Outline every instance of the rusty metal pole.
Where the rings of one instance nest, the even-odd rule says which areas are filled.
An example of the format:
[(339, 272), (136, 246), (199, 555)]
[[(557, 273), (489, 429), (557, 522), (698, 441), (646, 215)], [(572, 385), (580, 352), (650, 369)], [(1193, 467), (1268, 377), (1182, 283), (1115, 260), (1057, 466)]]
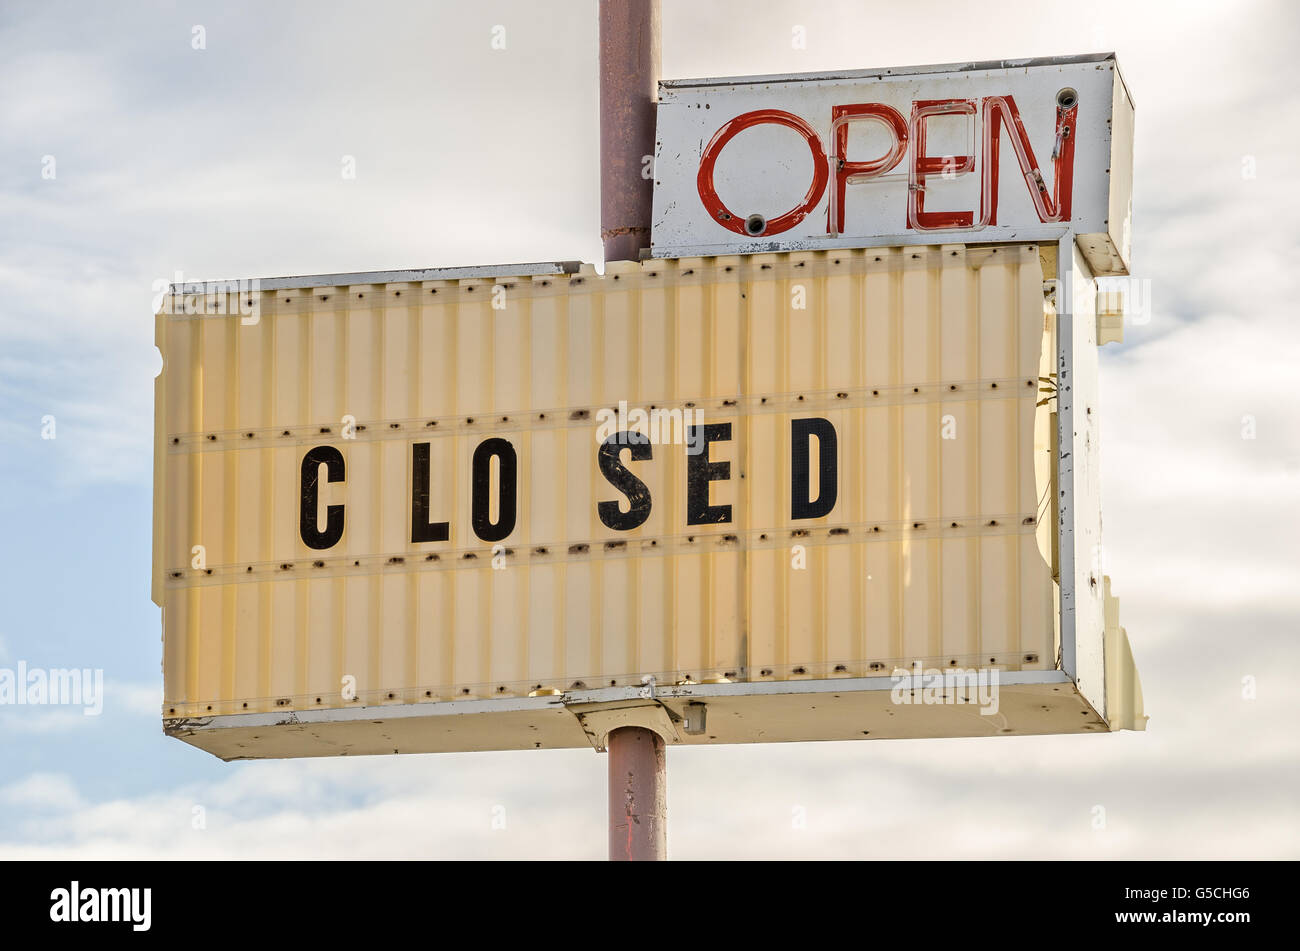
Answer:
[[(653, 157), (655, 149), (655, 106), (660, 65), (660, 0), (599, 0), (600, 145), (601, 149), (601, 232), (605, 261), (639, 260), (641, 249), (649, 247), (653, 190)], [(663, 739), (654, 731), (639, 727), (620, 727), (608, 735), (609, 860), (660, 860), (666, 858), (666, 765)]]
[(638, 260), (641, 248), (649, 247), (653, 189), (652, 164), (655, 147), (655, 105), (660, 65), (660, 0), (599, 0), (600, 143), (601, 147), (601, 230), (605, 261)]
[(666, 859), (666, 762), (664, 741), (656, 732), (642, 727), (620, 727), (609, 734), (607, 741), (609, 761), (609, 860), (614, 861), (653, 861)]

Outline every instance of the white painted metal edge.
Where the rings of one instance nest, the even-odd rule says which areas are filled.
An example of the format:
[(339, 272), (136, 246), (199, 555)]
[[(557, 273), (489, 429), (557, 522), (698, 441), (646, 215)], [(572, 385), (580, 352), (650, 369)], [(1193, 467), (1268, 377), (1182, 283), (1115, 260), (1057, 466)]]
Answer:
[(487, 265), (380, 271), (334, 273), (266, 278), (219, 280), (171, 284), (171, 294), (196, 294), (275, 290), (396, 283), (500, 277), (569, 274), (578, 272), (582, 262), (572, 261)]
[(854, 236), (790, 238), (763, 241), (731, 242), (720, 244), (652, 247), (651, 257), (655, 259), (671, 259), (687, 257), (707, 257), (746, 254), (849, 249), (854, 248), (935, 246), (943, 244), (961, 244), (1056, 243), (1069, 232), (1057, 224), (1039, 227), (1014, 230), (972, 231), (946, 230), (940, 233), (911, 233), (868, 237)]
[(915, 75), (1074, 65), (1115, 60), (1117, 55), (1113, 52), (1061, 56), (982, 61), (971, 63), (958, 63), (782, 74), (770, 74), (673, 80), (661, 80), (659, 86), (661, 91), (669, 93), (678, 89), (817, 81), (856, 80)]
[[(356, 722), (370, 720), (444, 716), (485, 715), (526, 711), (563, 710), (572, 705), (606, 703), (641, 699), (660, 700), (785, 695), (836, 694), (893, 690), (897, 683), (892, 676), (879, 677), (711, 684), (649, 685), (642, 687), (619, 687), (574, 691), (549, 696), (467, 700), (366, 706), (321, 710), (297, 710), (219, 715), (210, 717), (164, 718), (164, 731), (169, 732), (194, 732), (236, 728)], [(1058, 670), (1008, 672), (998, 676), (998, 687), (1006, 687), (1068, 683), (1071, 679)]]
[(1058, 525), (1059, 589), (1060, 669), (1072, 681), (1077, 680), (1075, 596), (1073, 413), (1073, 338), (1072, 283), (1074, 235), (1067, 231), (1057, 241), (1056, 310), (1057, 364), (1057, 451)]

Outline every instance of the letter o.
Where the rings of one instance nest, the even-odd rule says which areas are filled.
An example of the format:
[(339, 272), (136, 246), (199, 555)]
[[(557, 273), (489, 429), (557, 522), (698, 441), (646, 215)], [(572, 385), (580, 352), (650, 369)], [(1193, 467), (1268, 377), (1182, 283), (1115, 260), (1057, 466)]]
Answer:
[[(828, 182), (829, 175), (828, 162), (819, 138), (813, 129), (801, 118), (784, 110), (765, 109), (745, 113), (730, 120), (717, 131), (704, 150), (697, 177), (697, 189), (703, 203), (713, 220), (730, 231), (749, 237), (777, 234), (791, 229), (805, 218), (820, 201)], [(784, 214), (767, 220), (765, 228), (755, 236), (746, 231), (746, 216), (735, 214), (722, 203), (715, 189), (713, 179), (714, 169), (718, 156), (729, 141), (741, 131), (760, 124), (778, 124), (792, 129), (804, 138), (813, 156), (814, 172), (812, 183), (801, 202)]]

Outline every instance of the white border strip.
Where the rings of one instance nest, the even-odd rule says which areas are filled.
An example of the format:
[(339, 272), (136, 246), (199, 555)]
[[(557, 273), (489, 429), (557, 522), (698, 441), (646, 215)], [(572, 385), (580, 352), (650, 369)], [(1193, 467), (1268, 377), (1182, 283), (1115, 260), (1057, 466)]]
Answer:
[[(734, 698), (787, 695), (860, 693), (892, 690), (898, 682), (891, 676), (880, 677), (710, 684), (650, 685), (642, 687), (619, 687), (565, 692), (559, 695), (364, 706), (317, 710), (296, 710), (218, 715), (209, 717), (164, 717), (164, 730), (167, 734), (205, 732), (223, 729), (354, 722), (422, 717), (480, 715), (565, 709), (573, 705), (619, 702), (639, 699), (666, 700), (701, 698)], [(1008, 672), (999, 676), (999, 687), (1071, 683), (1073, 679), (1058, 670)]]
[(545, 275), (560, 275), (577, 273), (582, 263), (575, 261), (562, 261), (521, 264), (488, 265), (362, 272), (350, 272), (267, 278), (174, 283), (170, 287), (171, 294), (241, 293), (251, 288), (258, 291), (397, 283), (413, 283), (426, 281)]
[(817, 72), (700, 78), (676, 80), (661, 80), (658, 87), (668, 93), (678, 89), (819, 81), (878, 79), (888, 76), (904, 76), (943, 73), (1022, 69), (1038, 67), (1064, 66), (1116, 60), (1114, 51), (1076, 55), (913, 66)]
[(1077, 681), (1075, 590), (1075, 536), (1073, 430), (1073, 266), (1074, 236), (1068, 232), (1058, 240), (1056, 310), (1057, 352), (1057, 377), (1056, 386), (1058, 425), (1057, 435), (1058, 547), (1060, 648), (1061, 652), (1060, 668), (1071, 681)]
[(718, 257), (772, 253), (887, 247), (927, 247), (951, 244), (981, 245), (987, 244), (1034, 243), (1039, 244), (1056, 243), (1071, 234), (1068, 230), (1057, 225), (1015, 230), (1010, 229), (974, 232), (956, 230), (921, 234), (915, 232), (880, 236), (794, 237), (782, 240), (748, 241), (739, 240), (722, 244), (651, 247), (651, 259), (671, 259), (689, 257)]

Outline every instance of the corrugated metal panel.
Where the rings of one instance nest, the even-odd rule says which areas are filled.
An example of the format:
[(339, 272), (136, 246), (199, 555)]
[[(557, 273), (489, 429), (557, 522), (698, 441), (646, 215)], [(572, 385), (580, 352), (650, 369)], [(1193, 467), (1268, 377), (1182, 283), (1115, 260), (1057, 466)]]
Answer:
[[(1049, 406), (1036, 406), (1053, 355), (1036, 246), (943, 246), (616, 263), (607, 272), (280, 289), (220, 300), (224, 314), (185, 313), (185, 298), (165, 301), (156, 336), (166, 364), (157, 384), (155, 598), (164, 608), (165, 714), (185, 716), (525, 695), (534, 690), (725, 678), (732, 681), (871, 676), (907, 665), (1052, 669), (1056, 657), (1048, 484)], [(730, 522), (688, 525), (686, 446), (654, 444), (651, 459), (624, 462), (651, 490), (651, 512), (642, 526), (621, 533), (602, 524), (596, 503), (623, 499), (598, 469), (596, 420), (622, 399), (631, 407), (700, 410), (705, 424), (731, 424), (730, 439), (712, 443), (709, 460), (730, 463), (729, 478), (712, 482), (709, 504), (732, 507)], [(791, 419), (827, 418), (838, 438), (838, 503), (826, 517), (791, 518)], [(481, 441), (503, 437), (518, 453), (518, 522), (497, 549), (477, 537), (471, 520), (472, 458)], [(346, 464), (342, 482), (320, 482), (320, 506), (344, 505), (345, 530), (336, 547), (312, 551), (299, 535), (302, 458), (314, 446), (335, 446)], [(411, 542), (414, 444), (428, 444), (430, 518), (449, 522), (448, 541)]]

